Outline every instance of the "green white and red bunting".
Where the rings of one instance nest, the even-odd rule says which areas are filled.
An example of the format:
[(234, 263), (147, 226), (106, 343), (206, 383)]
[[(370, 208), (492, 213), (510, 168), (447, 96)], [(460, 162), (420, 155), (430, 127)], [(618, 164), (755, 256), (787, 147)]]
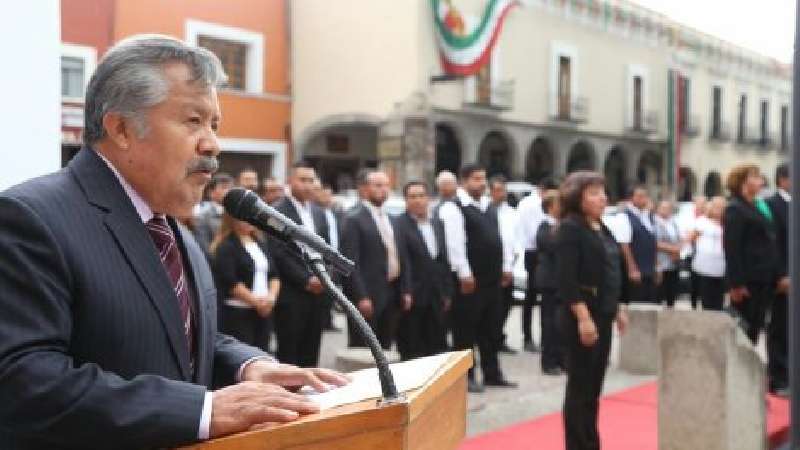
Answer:
[(476, 74), (489, 60), (493, 48), (501, 31), (505, 19), (510, 9), (519, 3), (515, 0), (489, 0), (478, 23), (471, 30), (467, 30), (464, 20), (460, 13), (453, 5), (453, 0), (431, 0), (435, 21), (436, 34), (443, 66), (446, 73), (467, 76)]

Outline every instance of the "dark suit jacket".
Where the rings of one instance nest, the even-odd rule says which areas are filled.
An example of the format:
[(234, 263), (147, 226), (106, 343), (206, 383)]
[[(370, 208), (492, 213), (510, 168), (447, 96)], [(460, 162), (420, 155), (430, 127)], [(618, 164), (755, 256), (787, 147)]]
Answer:
[[(282, 283), (278, 303), (283, 304), (299, 299), (314, 299), (318, 297), (305, 289), (309, 280), (313, 275), (304, 261), (298, 246), (294, 243), (286, 244), (277, 243), (273, 247), (275, 255), (275, 260), (281, 275)], [(298, 224), (302, 224), (299, 213), (287, 195), (277, 201), (273, 206), (280, 212)], [(324, 213), (317, 207), (310, 204), (310, 213), (314, 222), (315, 232), (323, 238), (327, 240), (328, 231)]]
[(204, 254), (187, 231), (169, 220), (177, 235), (193, 294), (196, 330), (196, 375), (192, 378), (178, 301), (148, 231), (114, 174), (93, 150), (83, 148), (67, 167), (58, 172), (23, 183), (0, 194), (0, 339), (0, 447), (5, 449), (40, 448), (137, 448), (170, 447), (196, 440), (205, 393), (215, 378), (231, 384), (239, 367), (250, 357), (267, 355), (217, 332), (216, 291)]
[(774, 225), (752, 205), (737, 197), (733, 197), (726, 208), (723, 219), (723, 239), (726, 263), (726, 275), (731, 287), (740, 287), (752, 282), (763, 283), (775, 283), (778, 273), (778, 255)]
[[(387, 253), (376, 224), (369, 210), (362, 205), (353, 208), (346, 214), (343, 225), (342, 253), (355, 263), (355, 269), (352, 274), (343, 281), (346, 292), (351, 301), (356, 303), (367, 296), (373, 303), (374, 316), (378, 316), (391, 302), (397, 300), (397, 292), (387, 280), (388, 266)], [(403, 293), (410, 293), (410, 283), (404, 270), (405, 264), (399, 251), (398, 256), (401, 265), (400, 284)], [(400, 246), (395, 232), (395, 242), (399, 250)], [(395, 229), (395, 218), (390, 218)]]
[[(555, 252), (556, 260), (557, 296), (567, 304), (584, 301), (592, 312), (598, 311), (610, 314), (616, 312), (619, 299), (611, 299), (607, 302), (603, 300), (605, 296), (603, 290), (604, 281), (607, 275), (606, 252), (602, 239), (584, 220), (574, 217), (566, 217), (560, 223), (557, 231)], [(623, 258), (620, 251), (619, 261), (622, 281), (626, 278), (624, 272)], [(614, 239), (609, 230), (603, 224), (602, 231), (610, 239)]]
[[(233, 286), (240, 282), (252, 290), (255, 274), (255, 264), (252, 258), (243, 245), (241, 241), (235, 234), (231, 234), (219, 245), (213, 257), (214, 276), (220, 300), (230, 297)], [(278, 270), (270, 248), (265, 241), (258, 243), (268, 260), (268, 280), (279, 277)]]
[(556, 263), (556, 229), (549, 223), (542, 221), (536, 233), (537, 253), (537, 263), (535, 271), (535, 282), (538, 289), (544, 289), (555, 290), (558, 285), (556, 277), (557, 270)]
[(404, 271), (410, 282), (414, 305), (423, 307), (432, 305), (436, 311), (441, 311), (444, 298), (452, 298), (453, 292), (453, 280), (447, 256), (443, 223), (437, 219), (431, 219), (432, 224), (437, 243), (438, 253), (436, 259), (432, 258), (416, 221), (410, 214), (404, 213), (395, 220), (395, 231), (400, 246), (399, 251), (402, 255), (402, 260), (407, 262)]
[(767, 201), (773, 214), (775, 223), (776, 237), (779, 258), (778, 261), (778, 277), (785, 277), (788, 273), (788, 234), (789, 212), (789, 204), (778, 192)]

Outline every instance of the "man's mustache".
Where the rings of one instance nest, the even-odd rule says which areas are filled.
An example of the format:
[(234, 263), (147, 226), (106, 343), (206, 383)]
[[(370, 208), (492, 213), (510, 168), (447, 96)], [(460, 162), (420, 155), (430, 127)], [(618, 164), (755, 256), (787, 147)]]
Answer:
[(207, 172), (212, 174), (216, 172), (219, 168), (219, 163), (217, 158), (212, 156), (205, 157), (198, 157), (191, 160), (187, 168), (187, 173), (191, 174), (199, 172)]

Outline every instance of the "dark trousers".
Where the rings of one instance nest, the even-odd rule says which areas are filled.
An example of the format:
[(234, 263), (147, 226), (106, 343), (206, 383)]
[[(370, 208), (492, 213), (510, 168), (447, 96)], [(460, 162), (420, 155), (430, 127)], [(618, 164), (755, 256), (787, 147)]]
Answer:
[(632, 303), (658, 303), (658, 293), (653, 275), (645, 275), (643, 274), (639, 283), (631, 282), (628, 283), (628, 291), (630, 296), (629, 301)]
[(771, 316), (768, 328), (767, 346), (768, 356), (768, 369), (770, 381), (770, 389), (774, 390), (788, 387), (788, 299), (786, 295), (781, 294), (775, 296), (771, 310)]
[(541, 366), (543, 370), (558, 368), (564, 365), (563, 351), (557, 316), (558, 314), (559, 303), (554, 289), (541, 289), (541, 302), (540, 313), (542, 334), (541, 343)]
[(326, 306), (323, 298), (319, 296), (300, 295), (295, 297), (285, 297), (280, 299), (275, 309), (275, 326), (278, 343), (277, 358), (282, 363), (295, 365), (301, 367), (316, 367), (318, 363), (324, 317)]
[(703, 309), (713, 311), (721, 311), (723, 307), (725, 290), (724, 279), (720, 277), (709, 277), (698, 274), (697, 279), (699, 296), (702, 302)]
[[(497, 353), (497, 324), (502, 311), (502, 306), (499, 300), (501, 294), (500, 279), (488, 282), (480, 278), (476, 278), (476, 288), (474, 293), (467, 295), (459, 293), (455, 298), (452, 309), (454, 347), (458, 350), (472, 350), (477, 343), (479, 354), (479, 358), (484, 380), (491, 379), (497, 379), (500, 375)], [(470, 376), (474, 377), (474, 370), (470, 368)]]
[(527, 272), (527, 286), (525, 298), (523, 306), (522, 323), (524, 342), (533, 342), (532, 329), (532, 321), (533, 309), (537, 299), (538, 293), (535, 284), (535, 272), (537, 262), (536, 251), (526, 251), (524, 258), (525, 267)]
[(658, 297), (659, 303), (665, 303), (670, 308), (674, 307), (678, 295), (679, 279), (679, 272), (676, 268), (675, 270), (666, 271), (662, 272), (662, 281), (658, 288)]
[[(396, 335), (398, 322), (398, 311), (397, 304), (399, 298), (397, 292), (397, 286), (395, 283), (390, 289), (392, 294), (389, 295), (388, 304), (379, 309), (373, 303), (373, 316), (366, 321), (375, 334), (381, 346), (385, 350), (390, 350)], [(347, 321), (348, 337), (348, 347), (367, 347), (366, 342), (361, 337), (355, 324), (348, 317)]]
[(508, 286), (501, 289), (501, 302), (502, 310), (499, 318), (497, 334), (499, 338), (498, 345), (501, 348), (506, 342), (507, 337), (504, 332), (504, 328), (510, 313), (513, 302), (513, 282)]
[(700, 295), (701, 278), (702, 276), (694, 271), (691, 271), (690, 288), (690, 294), (691, 306), (693, 310), (698, 309), (698, 299), (701, 298)]
[(399, 320), (397, 335), (397, 348), (402, 360), (406, 360), (433, 355), (446, 350), (444, 346), (444, 329), (438, 313), (431, 304), (424, 305), (414, 305), (410, 311), (402, 313)]
[(242, 342), (268, 352), (270, 344), (270, 337), (272, 330), (272, 318), (261, 318), (253, 308), (241, 308), (225, 305), (223, 305), (221, 311), (221, 324), (220, 329), (223, 333), (231, 336)]
[(745, 333), (755, 346), (758, 342), (759, 334), (764, 329), (766, 314), (773, 302), (774, 290), (772, 283), (749, 283), (747, 285), (750, 295), (738, 304), (734, 304), (733, 306), (744, 321)]
[(565, 432), (566, 450), (587, 450), (600, 449), (600, 442), (597, 426), (599, 403), (608, 362), (611, 343), (613, 316), (592, 313), (600, 337), (593, 347), (586, 347), (580, 342), (575, 315), (567, 308), (561, 308), (562, 320), (566, 352), (567, 381), (563, 413)]

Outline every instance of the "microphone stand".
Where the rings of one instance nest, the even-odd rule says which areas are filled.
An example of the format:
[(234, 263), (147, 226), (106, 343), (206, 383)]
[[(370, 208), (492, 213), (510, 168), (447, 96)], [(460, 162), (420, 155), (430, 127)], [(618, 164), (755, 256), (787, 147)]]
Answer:
[(398, 392), (386, 357), (375, 334), (357, 309), (334, 283), (328, 272), (322, 255), (301, 242), (294, 241), (301, 250), (303, 258), (310, 269), (320, 280), (325, 288), (327, 293), (338, 305), (344, 309), (347, 316), (356, 326), (359, 334), (365, 341), (375, 360), (382, 392), (382, 398), (378, 404), (384, 406), (404, 402), (406, 397)]

